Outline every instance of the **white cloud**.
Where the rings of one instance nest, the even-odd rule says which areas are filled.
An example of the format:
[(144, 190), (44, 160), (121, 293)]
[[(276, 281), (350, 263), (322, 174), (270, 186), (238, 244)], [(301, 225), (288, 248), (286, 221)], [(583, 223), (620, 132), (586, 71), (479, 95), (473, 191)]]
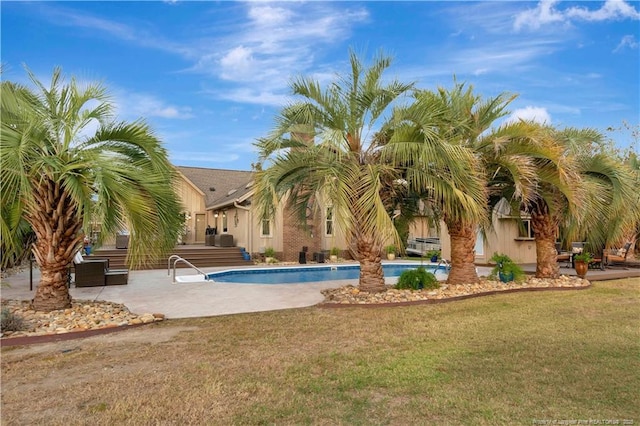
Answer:
[(576, 18), (588, 21), (596, 21), (619, 20), (627, 18), (636, 20), (640, 19), (640, 12), (636, 11), (634, 7), (622, 0), (606, 0), (604, 5), (599, 9), (591, 11), (585, 8), (576, 6), (568, 9), (566, 15), (571, 18)]
[(229, 100), (234, 102), (281, 107), (286, 104), (289, 99), (288, 95), (277, 93), (277, 92), (248, 87), (241, 87), (222, 91), (207, 91), (207, 93), (217, 98), (225, 100)]
[(552, 23), (561, 23), (565, 21), (565, 18), (563, 14), (555, 9), (554, 5), (558, 3), (558, 0), (541, 0), (535, 9), (529, 9), (518, 14), (514, 22), (514, 27), (517, 31), (525, 27), (529, 27), (532, 29), (537, 29), (544, 25)]
[(632, 50), (634, 49), (638, 49), (640, 45), (638, 41), (636, 40), (634, 35), (625, 35), (621, 40), (620, 42), (612, 52), (616, 53), (626, 48), (628, 48)]
[(640, 13), (630, 4), (623, 0), (606, 0), (599, 9), (591, 10), (585, 7), (575, 6), (569, 8), (565, 10), (561, 10), (555, 7), (561, 3), (557, 0), (541, 0), (535, 8), (524, 11), (517, 14), (513, 24), (515, 30), (520, 30), (524, 28), (535, 30), (549, 24), (570, 24), (573, 20), (577, 20), (593, 22), (629, 19), (636, 20), (640, 20)]
[(156, 117), (168, 119), (188, 119), (193, 117), (192, 111), (190, 107), (180, 107), (168, 104), (152, 95), (120, 91), (116, 95), (116, 103), (118, 115), (124, 118), (131, 119)]
[(540, 107), (527, 106), (527, 107), (515, 110), (504, 122), (509, 123), (514, 122), (520, 120), (531, 121), (543, 124), (551, 124), (551, 117), (546, 108)]
[(252, 56), (252, 50), (243, 46), (237, 46), (229, 51), (220, 60), (220, 64), (222, 68), (221, 76), (223, 79), (234, 80), (243, 80), (251, 77), (254, 71), (255, 61)]
[(258, 5), (250, 8), (248, 14), (249, 18), (257, 25), (267, 27), (281, 25), (291, 18), (292, 12), (282, 7), (275, 7), (268, 5)]
[(314, 61), (319, 48), (327, 46), (348, 36), (353, 25), (368, 19), (368, 11), (357, 8), (333, 8), (330, 3), (306, 3), (302, 5), (294, 3), (284, 3), (274, 6), (250, 2), (246, 12), (248, 21), (230, 31), (211, 52), (225, 52), (216, 58), (216, 53), (204, 53), (193, 70), (200, 72), (210, 73), (227, 80), (242, 83), (244, 87), (251, 87), (251, 91), (281, 91), (286, 89), (290, 76), (306, 72)]

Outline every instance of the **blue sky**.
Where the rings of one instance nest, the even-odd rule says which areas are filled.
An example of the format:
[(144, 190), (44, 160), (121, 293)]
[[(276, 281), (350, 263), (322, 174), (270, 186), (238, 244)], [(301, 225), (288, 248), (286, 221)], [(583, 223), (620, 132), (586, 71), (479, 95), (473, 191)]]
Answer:
[(312, 76), (325, 83), (346, 70), (350, 47), (368, 59), (381, 49), (395, 58), (387, 76), (415, 82), (419, 88), (451, 87), (453, 78), (473, 84), (476, 92), (489, 97), (505, 91), (520, 95), (511, 105), (512, 117), (534, 118), (561, 127), (593, 127), (603, 131), (621, 147), (628, 147), (632, 140), (630, 132), (605, 132), (608, 127), (621, 127), (623, 120), (636, 128), (640, 121), (640, 1), (610, 1), (564, 2), (546, 0), (538, 2), (502, 1), (480, 2), (198, 2), (184, 1), (150, 2), (1, 2), (1, 52), (3, 79), (27, 83), (23, 62), (44, 82), (49, 81), (54, 66), (61, 66), (66, 76), (103, 81), (112, 94), (120, 119), (132, 120), (144, 116), (164, 142), (175, 165), (247, 170), (257, 158), (253, 143), (272, 127), (279, 108), (289, 100), (288, 82), (297, 75)]

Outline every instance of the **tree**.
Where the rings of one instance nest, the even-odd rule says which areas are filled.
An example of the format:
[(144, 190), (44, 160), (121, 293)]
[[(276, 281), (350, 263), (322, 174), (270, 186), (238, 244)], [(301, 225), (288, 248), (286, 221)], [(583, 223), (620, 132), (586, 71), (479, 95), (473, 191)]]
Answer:
[(577, 129), (573, 128), (557, 129), (547, 125), (545, 129), (549, 143), (556, 146), (561, 153), (558, 160), (538, 159), (538, 182), (535, 197), (525, 205), (525, 209), (530, 212), (536, 247), (537, 260), (536, 278), (558, 278), (559, 269), (556, 259), (555, 243), (561, 231), (565, 240), (586, 240), (588, 250), (600, 252), (607, 244), (618, 239), (630, 217), (637, 214), (629, 210), (633, 197), (631, 182), (631, 174), (621, 163), (602, 149), (602, 134), (592, 129)]
[[(455, 82), (452, 89), (439, 88), (437, 92), (421, 91), (416, 94), (416, 102), (409, 107), (416, 111), (413, 115), (418, 116), (428, 110), (441, 111), (433, 125), (438, 137), (447, 143), (470, 150), (477, 159), (474, 185), (482, 185), (483, 197), (479, 202), (483, 205), (470, 209), (468, 204), (459, 204), (463, 199), (452, 197), (441, 197), (435, 201), (441, 211), (451, 239), (451, 269), (448, 279), (449, 284), (473, 283), (479, 280), (475, 268), (475, 248), (476, 236), (479, 229), (488, 230), (490, 226), (489, 213), (500, 199), (506, 198), (517, 212), (521, 203), (529, 200), (536, 183), (536, 164), (532, 158), (551, 155), (541, 143), (541, 133), (535, 125), (522, 121), (508, 123), (497, 128), (492, 128), (493, 124), (508, 113), (506, 108), (516, 96), (504, 93), (484, 99), (473, 92), (473, 86)], [(478, 215), (478, 210), (484, 214)]]
[[(567, 153), (574, 156), (580, 178), (580, 191), (582, 191), (581, 215), (571, 215), (568, 208), (564, 205), (562, 229), (566, 239), (586, 241), (588, 250), (597, 255), (614, 244), (622, 244), (628, 240), (629, 236), (634, 234), (634, 229), (640, 219), (640, 200), (635, 189), (637, 185), (637, 175), (633, 172), (633, 161), (626, 161), (605, 143), (600, 143), (603, 139), (599, 133), (592, 130), (566, 129), (554, 132), (555, 138), (563, 142)], [(575, 135), (584, 135), (581, 138)]]
[(21, 232), (21, 218), (29, 223), (36, 236), (32, 251), (41, 271), (41, 278), (32, 303), (35, 310), (47, 311), (69, 307), (71, 299), (67, 286), (67, 269), (84, 237), (83, 229), (93, 220), (101, 223), (103, 236), (127, 227), (131, 235), (127, 261), (133, 268), (170, 250), (175, 244), (180, 227), (180, 205), (173, 188), (175, 172), (161, 143), (143, 121), (118, 122), (112, 121), (112, 107), (105, 89), (99, 84), (80, 85), (74, 78), (65, 84), (60, 68), (55, 68), (50, 87), (46, 87), (28, 70), (33, 89), (8, 81), (1, 82), (2, 110), (0, 148), (2, 152), (0, 163), (2, 214), (1, 218), (2, 246), (10, 256), (20, 250), (13, 242)]
[[(367, 69), (352, 51), (350, 57), (351, 72), (322, 89), (320, 83), (309, 78), (297, 78), (292, 84), (292, 93), (303, 98), (282, 109), (272, 133), (258, 141), (261, 163), (256, 174), (256, 203), (263, 219), (273, 217), (277, 204), (284, 200), (303, 223), (308, 204), (321, 199), (331, 205), (340, 226), (346, 233), (351, 252), (360, 263), (359, 288), (364, 291), (381, 291), (385, 289), (381, 260), (382, 248), (392, 239), (398, 246), (400, 242), (389, 213), (391, 200), (398, 192), (423, 193), (430, 191), (437, 198), (444, 193), (444, 187), (464, 187), (474, 157), (469, 152), (442, 144), (428, 128), (422, 129), (427, 133), (418, 144), (412, 133), (421, 130), (401, 120), (393, 123), (383, 116), (400, 97), (411, 89), (414, 85), (393, 81), (383, 85), (383, 73), (391, 65), (391, 59), (381, 54), (375, 57), (372, 65)], [(389, 128), (393, 128), (393, 137), (369, 137), (369, 133), (377, 129), (384, 136)], [(458, 190), (455, 195), (465, 198), (469, 197), (465, 191)]]

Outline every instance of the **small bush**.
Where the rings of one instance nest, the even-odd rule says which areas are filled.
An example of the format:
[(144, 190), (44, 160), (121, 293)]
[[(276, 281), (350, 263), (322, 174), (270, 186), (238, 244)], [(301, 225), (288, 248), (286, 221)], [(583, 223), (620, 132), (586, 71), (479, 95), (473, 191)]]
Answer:
[(26, 328), (25, 322), (21, 316), (15, 314), (5, 307), (0, 312), (0, 328), (2, 332), (11, 331), (20, 331)]
[(440, 287), (440, 285), (433, 273), (427, 272), (424, 267), (421, 266), (416, 269), (407, 270), (402, 272), (395, 287), (397, 289), (409, 289), (413, 290), (428, 289), (436, 289)]
[(488, 278), (499, 279), (504, 282), (512, 281), (520, 282), (524, 281), (526, 277), (524, 270), (518, 265), (507, 255), (495, 252), (490, 260), (497, 262)]

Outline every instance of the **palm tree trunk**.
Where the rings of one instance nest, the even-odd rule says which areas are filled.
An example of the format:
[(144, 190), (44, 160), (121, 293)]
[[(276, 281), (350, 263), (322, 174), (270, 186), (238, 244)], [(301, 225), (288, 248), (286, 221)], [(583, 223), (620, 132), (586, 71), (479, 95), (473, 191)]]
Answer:
[(374, 293), (386, 291), (386, 289), (381, 261), (382, 243), (377, 239), (375, 235), (364, 235), (360, 232), (355, 241), (357, 241), (357, 256), (360, 266), (360, 273), (358, 286), (361, 291)]
[(556, 256), (558, 255), (555, 246), (558, 221), (554, 220), (547, 208), (544, 208), (537, 212), (532, 212), (531, 220), (536, 246), (536, 278), (558, 278), (560, 274)]
[(61, 267), (41, 267), (41, 275), (40, 282), (36, 290), (36, 294), (32, 302), (33, 309), (47, 312), (55, 310), (65, 309), (71, 307), (71, 298), (67, 286), (67, 266)]
[(38, 189), (34, 195), (38, 206), (32, 206), (27, 219), (32, 226), (37, 239), (33, 247), (33, 252), (41, 272), (41, 277), (32, 304), (33, 309), (40, 311), (49, 311), (63, 309), (71, 307), (71, 299), (67, 285), (68, 269), (83, 237), (81, 233), (81, 222), (77, 220), (77, 208), (75, 204), (59, 184), (50, 180), (45, 180), (33, 188)]
[(451, 267), (447, 281), (448, 284), (458, 284), (475, 283), (479, 281), (474, 262), (475, 262), (476, 224), (459, 222), (447, 221), (447, 225), (451, 243)]

